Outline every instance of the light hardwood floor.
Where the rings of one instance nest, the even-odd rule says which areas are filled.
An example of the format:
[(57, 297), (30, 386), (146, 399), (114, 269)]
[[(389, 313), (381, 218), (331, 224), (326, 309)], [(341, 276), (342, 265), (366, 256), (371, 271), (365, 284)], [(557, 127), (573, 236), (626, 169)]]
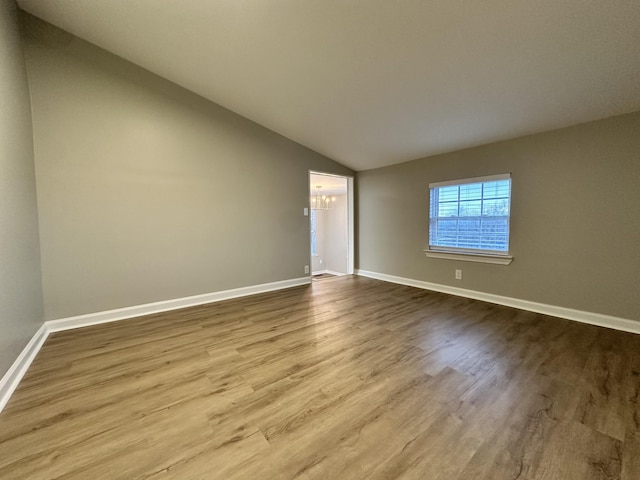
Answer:
[(5, 479), (421, 479), (561, 480), (640, 479), (640, 336), (364, 278), (335, 277), (307, 286), (51, 335), (0, 417), (0, 478)]

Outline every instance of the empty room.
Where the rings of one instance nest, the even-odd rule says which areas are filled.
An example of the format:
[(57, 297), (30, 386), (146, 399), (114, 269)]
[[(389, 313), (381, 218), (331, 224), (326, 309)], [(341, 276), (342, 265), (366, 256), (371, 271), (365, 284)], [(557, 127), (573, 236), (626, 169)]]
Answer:
[(0, 479), (205, 479), (640, 480), (640, 2), (629, 0), (589, 1), (313, 0), (0, 0)]

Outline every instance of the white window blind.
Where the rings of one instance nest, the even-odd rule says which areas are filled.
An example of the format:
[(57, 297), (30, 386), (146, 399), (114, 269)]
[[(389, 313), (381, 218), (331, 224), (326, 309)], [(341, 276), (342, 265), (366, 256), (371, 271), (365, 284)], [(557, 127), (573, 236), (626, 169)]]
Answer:
[(429, 249), (436, 251), (454, 251), (480, 253), (507, 254), (509, 250), (509, 237), (511, 178), (510, 174), (500, 175), (429, 184), (430, 195)]

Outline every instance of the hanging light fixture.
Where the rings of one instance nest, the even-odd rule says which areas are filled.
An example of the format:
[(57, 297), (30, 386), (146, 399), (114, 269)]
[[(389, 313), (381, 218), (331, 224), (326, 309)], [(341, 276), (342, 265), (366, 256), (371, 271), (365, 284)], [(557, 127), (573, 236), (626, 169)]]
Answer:
[(327, 210), (332, 208), (335, 204), (336, 198), (334, 197), (327, 197), (326, 195), (322, 195), (320, 191), (322, 187), (320, 186), (316, 186), (316, 194), (311, 196), (311, 206), (312, 210)]

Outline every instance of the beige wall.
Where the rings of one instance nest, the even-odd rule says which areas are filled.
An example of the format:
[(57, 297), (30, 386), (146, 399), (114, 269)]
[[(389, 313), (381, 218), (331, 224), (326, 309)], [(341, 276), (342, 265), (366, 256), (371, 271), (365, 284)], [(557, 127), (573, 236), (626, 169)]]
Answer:
[[(581, 310), (640, 320), (640, 112), (574, 127), (358, 173), (357, 201), (359, 249), (356, 266), (361, 269)], [(428, 258), (422, 253), (428, 242), (428, 183), (433, 182), (496, 174), (512, 172), (511, 251), (515, 258), (510, 267)], [(454, 281), (455, 268), (463, 268), (463, 281)]]
[(5, 373), (43, 321), (37, 210), (29, 93), (23, 54), (18, 27), (16, 6), (13, 0), (0, 0), (0, 378)]
[(26, 59), (32, 96), (45, 310), (47, 320), (305, 276), (303, 267), (309, 263), (309, 219), (302, 214), (308, 204), (308, 169), (345, 174), (351, 170), (125, 61), (49, 25), (27, 16)]

